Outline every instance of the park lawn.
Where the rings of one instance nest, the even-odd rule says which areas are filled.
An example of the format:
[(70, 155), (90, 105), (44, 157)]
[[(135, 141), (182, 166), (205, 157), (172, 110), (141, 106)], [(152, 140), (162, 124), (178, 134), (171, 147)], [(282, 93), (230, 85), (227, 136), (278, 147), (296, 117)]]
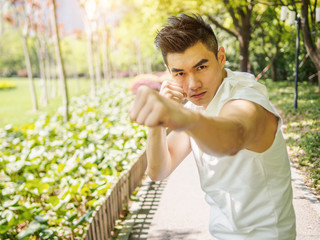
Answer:
[[(29, 80), (25, 78), (0, 78), (0, 83), (6, 82), (7, 83), (11, 83), (16, 85), (16, 88), (6, 89), (0, 89), (0, 127), (4, 127), (5, 125), (10, 124), (19, 127), (23, 126), (25, 124), (33, 122), (42, 114), (46, 112), (51, 115), (57, 111), (58, 107), (62, 105), (62, 97), (60, 93), (61, 89), (59, 80), (56, 86), (57, 91), (56, 97), (52, 98), (52, 85), (50, 82), (48, 85), (49, 104), (46, 106), (43, 105), (43, 101), (41, 99), (42, 93), (39, 86), (39, 79), (35, 79), (35, 83), (36, 91), (38, 102), (39, 111), (35, 113), (32, 110), (32, 102), (29, 83)], [(69, 98), (89, 93), (90, 89), (90, 81), (86, 79), (68, 79), (67, 82), (68, 86)]]
[(271, 101), (280, 111), (284, 120), (284, 133), (288, 146), (289, 155), (293, 165), (303, 173), (305, 182), (313, 191), (320, 201), (320, 93), (317, 93), (317, 85), (312, 85), (305, 82), (298, 84), (298, 109), (295, 110), (293, 106), (294, 98), (294, 82), (290, 81), (284, 81), (275, 83), (270, 80), (262, 81), (267, 87), (269, 91), (269, 96)]

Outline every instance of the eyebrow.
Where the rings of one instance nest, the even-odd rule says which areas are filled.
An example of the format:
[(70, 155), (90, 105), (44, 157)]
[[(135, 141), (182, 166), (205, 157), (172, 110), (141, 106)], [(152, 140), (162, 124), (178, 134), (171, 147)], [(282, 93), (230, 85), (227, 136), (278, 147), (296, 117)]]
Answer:
[[(196, 68), (201, 65), (208, 62), (210, 60), (206, 59), (201, 59), (198, 63), (193, 66), (192, 68)], [(171, 68), (171, 72), (179, 72), (183, 71), (183, 69)]]
[(171, 68), (171, 72), (179, 72), (183, 71), (183, 69)]
[(197, 64), (192, 67), (195, 68), (196, 68), (201, 65), (208, 62), (208, 59), (203, 59), (201, 60), (200, 60)]

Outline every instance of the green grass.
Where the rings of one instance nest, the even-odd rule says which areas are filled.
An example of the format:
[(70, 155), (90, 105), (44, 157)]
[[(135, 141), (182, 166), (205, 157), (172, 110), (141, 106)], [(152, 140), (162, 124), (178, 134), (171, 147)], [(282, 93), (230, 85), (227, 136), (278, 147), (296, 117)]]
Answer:
[[(38, 118), (40, 114), (46, 113), (53, 114), (62, 104), (62, 97), (59, 93), (61, 92), (60, 83), (58, 80), (57, 84), (57, 92), (56, 97), (49, 99), (49, 104), (46, 106), (43, 105), (43, 101), (41, 101), (41, 95), (42, 93), (39, 86), (39, 80), (35, 78), (35, 83), (38, 102), (39, 109), (36, 113), (32, 111), (32, 102), (30, 90), (29, 83), (28, 79), (24, 78), (0, 78), (0, 83), (3, 82), (15, 84), (17, 88), (5, 89), (0, 89), (0, 128), (8, 124), (12, 124), (15, 126), (20, 127), (31, 122), (33, 122)], [(90, 81), (85, 79), (68, 79), (67, 83), (68, 83), (69, 98), (80, 95), (87, 94), (90, 92)], [(52, 84), (48, 84), (48, 92), (49, 97), (52, 96)]]
[(315, 194), (320, 197), (320, 94), (316, 92), (317, 90), (317, 86), (306, 83), (299, 83), (298, 88), (298, 109), (295, 110), (293, 106), (294, 96), (294, 83), (292, 82), (286, 81), (274, 83), (270, 80), (266, 80), (262, 82), (268, 87), (271, 102), (275, 104), (280, 111), (284, 119), (284, 133), (288, 146), (289, 154), (294, 166), (301, 170), (306, 176), (305, 181), (314, 191)]

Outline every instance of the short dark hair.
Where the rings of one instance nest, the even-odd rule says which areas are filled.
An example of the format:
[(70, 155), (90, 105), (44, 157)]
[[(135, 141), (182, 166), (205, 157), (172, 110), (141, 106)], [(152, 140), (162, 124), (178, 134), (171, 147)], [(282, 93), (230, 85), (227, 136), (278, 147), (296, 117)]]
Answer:
[(210, 25), (205, 22), (201, 16), (192, 14), (192, 16), (182, 13), (178, 17), (172, 16), (168, 18), (167, 23), (157, 34), (155, 40), (155, 44), (157, 48), (161, 51), (163, 58), (167, 65), (167, 53), (183, 53), (187, 48), (191, 47), (200, 41), (211, 51), (217, 56), (218, 50), (218, 43), (215, 35)]

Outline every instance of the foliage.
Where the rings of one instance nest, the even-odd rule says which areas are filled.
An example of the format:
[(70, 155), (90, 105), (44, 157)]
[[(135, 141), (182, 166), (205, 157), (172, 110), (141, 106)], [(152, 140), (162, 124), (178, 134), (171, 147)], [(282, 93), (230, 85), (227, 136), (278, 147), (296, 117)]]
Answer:
[(306, 181), (309, 186), (313, 187), (314, 191), (319, 195), (320, 191), (320, 158), (319, 154), (320, 144), (320, 102), (319, 93), (316, 92), (318, 86), (305, 83), (300, 83), (299, 86), (298, 109), (294, 110), (293, 106), (294, 86), (293, 82), (284, 81), (276, 83), (274, 83), (268, 80), (264, 82), (268, 86), (271, 101), (281, 110), (284, 120), (284, 131), (287, 142), (290, 157), (294, 165), (306, 173)]
[[(19, 33), (14, 29), (6, 28), (6, 29), (3, 34), (0, 38), (0, 76), (12, 76), (17, 75), (18, 71), (22, 69), (25, 69), (25, 62), (22, 45), (22, 39)], [(35, 55), (31, 55), (31, 59), (36, 59)]]
[[(179, 0), (175, 1), (153, 0), (122, 0), (118, 3), (124, 10), (124, 14), (120, 14), (108, 34), (109, 52), (113, 70), (129, 72), (139, 72), (142, 67), (145, 73), (147, 66), (152, 66), (152, 71), (165, 71), (161, 54), (154, 48), (154, 38), (157, 31), (165, 22), (167, 17), (171, 15), (177, 15), (182, 12), (200, 14), (209, 22), (208, 16), (213, 17), (226, 28), (236, 30), (227, 8), (228, 5), (233, 8), (236, 16), (240, 21), (239, 9), (245, 11), (249, 1), (231, 1), (226, 5), (223, 0), (208, 1), (198, 0)], [(280, 5), (275, 1), (254, 3), (251, 20), (252, 22), (250, 49), (251, 71), (257, 75), (270, 63), (270, 58), (275, 56), (276, 41), (280, 35), (281, 39), (279, 44), (280, 50), (275, 63), (279, 66), (277, 73), (277, 78), (291, 80), (295, 71), (295, 48), (296, 26), (279, 22), (280, 12)], [(25, 68), (20, 37), (16, 36), (11, 37), (3, 35), (0, 40), (0, 75), (10, 76), (16, 75), (19, 70)], [(66, 69), (68, 77), (87, 73), (87, 47), (84, 39), (77, 39), (69, 36), (62, 39), (62, 48)], [(238, 42), (235, 37), (212, 25), (217, 35), (220, 45), (225, 47), (228, 59), (227, 66), (237, 71), (240, 59)], [(316, 72), (315, 68), (309, 58), (300, 71), (299, 75), (303, 81)], [(31, 55), (34, 74), (39, 76), (39, 72), (35, 50)], [(306, 54), (301, 36), (301, 44), (300, 63)], [(319, 24), (312, 26), (313, 37), (317, 35), (319, 28)], [(113, 10), (108, 14), (102, 16), (114, 16)], [(30, 39), (30, 44), (34, 49), (33, 39)], [(271, 69), (265, 75), (271, 76)], [(298, 3), (296, 7), (299, 13), (300, 6)], [(13, 45), (12, 52), (8, 42)], [(283, 2), (289, 5), (289, 0)], [(315, 1), (311, 1), (312, 6)]]
[(126, 82), (112, 82), (109, 91), (101, 91), (98, 96), (89, 98), (84, 96), (73, 98), (70, 108), (70, 121), (64, 124), (61, 112), (52, 116), (44, 115), (33, 124), (26, 125), (20, 129), (9, 125), (0, 130), (0, 239), (60, 239), (81, 239), (86, 225), (96, 207), (103, 202), (111, 187), (117, 180), (121, 172), (129, 168), (132, 160), (136, 159), (144, 147), (146, 134), (145, 129), (129, 121), (128, 114), (128, 106), (132, 99), (128, 89), (123, 87)]
[(88, 70), (87, 49), (86, 43), (84, 39), (85, 38), (75, 38), (70, 36), (61, 39), (61, 46), (64, 58), (64, 62), (66, 73), (68, 76), (72, 76), (87, 75)]

